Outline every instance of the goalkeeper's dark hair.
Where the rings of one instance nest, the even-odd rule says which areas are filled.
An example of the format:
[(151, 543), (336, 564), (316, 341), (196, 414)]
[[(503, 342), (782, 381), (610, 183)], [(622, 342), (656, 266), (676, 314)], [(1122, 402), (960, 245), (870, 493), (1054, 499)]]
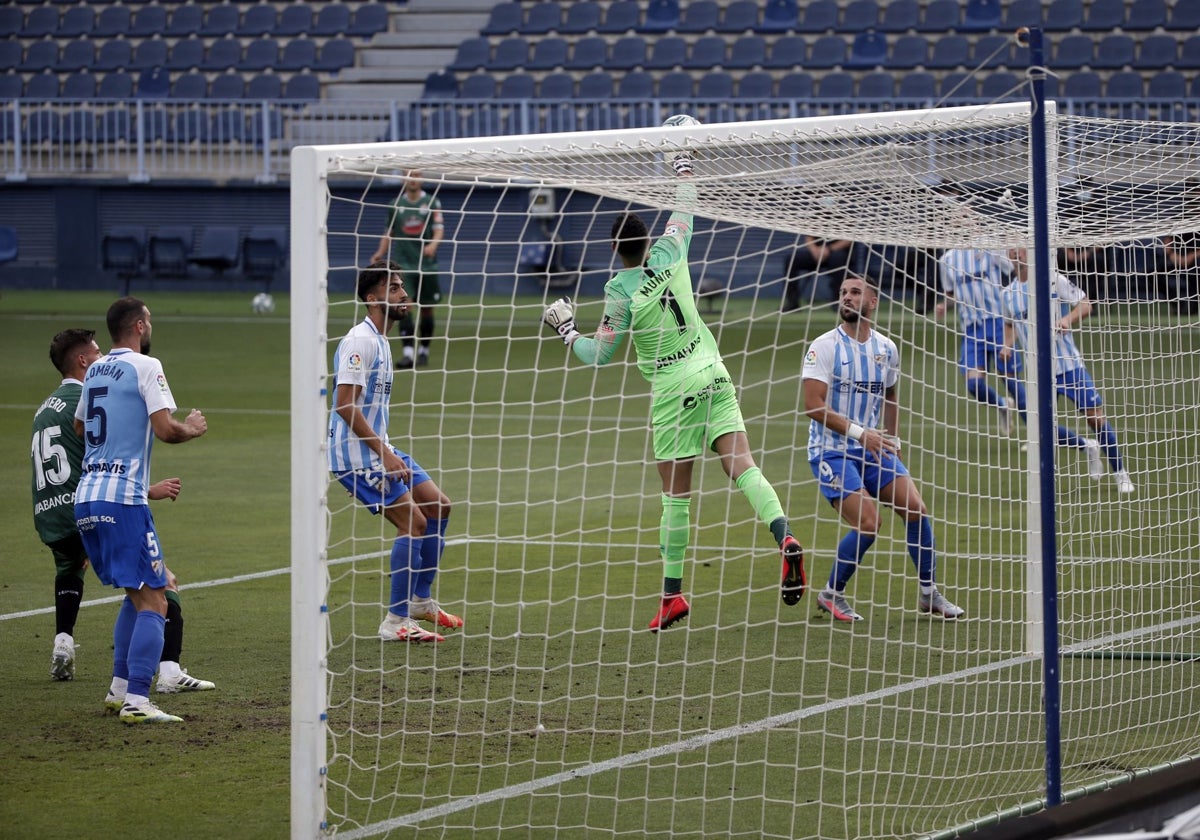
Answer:
[(71, 372), (68, 363), (68, 359), (77, 354), (81, 348), (91, 344), (95, 336), (95, 331), (78, 328), (71, 328), (60, 332), (54, 336), (50, 344), (49, 353), (49, 358), (56, 369), (65, 376)]
[(361, 270), (357, 278), (356, 289), (357, 298), (361, 301), (366, 303), (366, 295), (381, 284), (387, 285), (390, 281), (392, 274), (400, 274), (403, 279), (403, 273), (397, 264), (388, 260), (377, 260)]
[(130, 333), (136, 323), (144, 318), (146, 306), (142, 300), (129, 296), (116, 300), (109, 308), (106, 315), (106, 323), (111, 339), (116, 343)]
[(649, 234), (646, 225), (636, 213), (627, 212), (619, 215), (613, 224), (610, 236), (615, 245), (616, 251), (627, 265), (639, 265), (644, 259), (649, 246)]

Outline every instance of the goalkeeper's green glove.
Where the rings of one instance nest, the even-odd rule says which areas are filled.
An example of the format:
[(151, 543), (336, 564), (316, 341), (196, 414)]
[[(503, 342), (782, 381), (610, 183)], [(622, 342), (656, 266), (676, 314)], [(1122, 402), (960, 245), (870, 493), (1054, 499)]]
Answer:
[(564, 297), (557, 300), (545, 309), (542, 319), (544, 323), (557, 332), (567, 346), (571, 345), (572, 341), (581, 334), (576, 327), (574, 317), (574, 310), (569, 297)]

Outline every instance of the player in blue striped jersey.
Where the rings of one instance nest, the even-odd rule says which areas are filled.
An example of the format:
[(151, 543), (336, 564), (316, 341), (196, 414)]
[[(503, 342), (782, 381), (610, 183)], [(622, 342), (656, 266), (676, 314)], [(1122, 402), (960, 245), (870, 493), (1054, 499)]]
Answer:
[(148, 503), (151, 446), (155, 437), (167, 443), (181, 443), (205, 434), (208, 425), (202, 413), (194, 408), (182, 422), (173, 417), (176, 405), (159, 361), (149, 356), (152, 332), (150, 311), (141, 300), (127, 296), (110, 305), (106, 321), (113, 344), (112, 350), (89, 365), (75, 415), (75, 429), (85, 442), (81, 476), (75, 495), (75, 518), (87, 556), (102, 583), (127, 591), (114, 626), (114, 665), (110, 697), (124, 700), (118, 714), (123, 723), (180, 722), (180, 718), (164, 713), (149, 701), (149, 687), (163, 651), (169, 576)]
[(390, 328), (408, 313), (408, 300), (400, 269), (393, 263), (377, 260), (358, 274), (357, 296), (366, 306), (367, 316), (340, 341), (334, 357), (335, 387), (329, 430), (329, 468), (338, 481), (373, 513), (380, 514), (398, 530), (390, 554), (391, 587), (388, 611), (378, 631), (384, 641), (441, 642), (445, 637), (418, 624), (418, 618), (444, 628), (462, 628), (463, 620), (442, 610), (430, 594), (444, 547), (444, 536), (451, 508), (450, 500), (411, 456), (389, 444), (388, 426), (393, 378), (392, 354), (386, 336)]
[[(1001, 435), (1011, 435), (1013, 409), (1022, 407), (1025, 402), (1024, 387), (1020, 379), (1020, 357), (1000, 360), (999, 351), (1003, 343), (1003, 291), (1005, 283), (1013, 268), (1005, 254), (981, 249), (954, 249), (946, 251), (938, 262), (944, 298), (935, 308), (936, 318), (943, 318), (952, 305), (956, 310), (962, 334), (958, 364), (960, 372), (965, 378), (968, 392), (979, 401), (997, 408), (998, 428)], [(1002, 378), (1013, 402), (1000, 395), (987, 381), (987, 374), (993, 366)]]
[[(1062, 426), (1057, 427), (1058, 444), (1085, 449), (1088, 455), (1090, 476), (1098, 481), (1106, 475), (1101, 455), (1109, 462), (1120, 494), (1134, 493), (1135, 487), (1125, 467), (1115, 431), (1103, 412), (1103, 402), (1072, 335), (1074, 328), (1092, 313), (1092, 305), (1085, 292), (1050, 266), (1051, 282), (1055, 381), (1057, 392), (1067, 398), (1083, 415), (1088, 425), (1097, 435), (1097, 441), (1086, 440)], [(1033, 339), (1029, 332), (1029, 267), (1025, 250), (1014, 250), (1008, 254), (1015, 267), (1017, 279), (1005, 290), (1005, 336), (1001, 359), (1015, 355), (1017, 342), (1027, 353)]]
[(873, 328), (870, 319), (878, 304), (878, 291), (867, 279), (849, 275), (842, 283), (839, 299), (840, 325), (815, 339), (805, 357), (802, 374), (804, 411), (810, 419), (808, 457), (821, 492), (851, 529), (838, 543), (837, 558), (825, 589), (817, 595), (818, 607), (840, 621), (854, 622), (863, 619), (849, 604), (843, 592), (878, 534), (879, 516), (875, 499), (891, 507), (905, 522), (907, 548), (917, 570), (919, 586), (918, 610), (947, 619), (959, 618), (965, 612), (945, 598), (936, 588), (936, 556), (930, 518), (919, 492), (900, 458), (898, 386), (900, 365), (896, 343)]

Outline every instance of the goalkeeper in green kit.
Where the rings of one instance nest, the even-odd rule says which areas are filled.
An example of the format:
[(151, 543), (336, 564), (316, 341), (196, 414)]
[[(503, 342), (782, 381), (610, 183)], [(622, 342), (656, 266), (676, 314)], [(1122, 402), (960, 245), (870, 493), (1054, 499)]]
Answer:
[[(684, 563), (691, 532), (690, 501), (694, 460), (708, 448), (719, 454), (723, 469), (737, 485), (780, 546), (782, 558), (781, 599), (791, 606), (799, 601), (806, 587), (802, 547), (792, 534), (778, 496), (753, 459), (732, 380), (723, 363), (715, 339), (697, 312), (687, 259), (694, 221), (690, 212), (676, 211), (670, 216), (665, 233), (652, 244), (645, 224), (635, 213), (623, 213), (613, 222), (611, 242), (624, 267), (605, 286), (605, 312), (594, 337), (583, 336), (575, 327), (573, 307), (568, 297), (557, 300), (545, 310), (542, 321), (556, 331), (581, 362), (598, 366), (612, 361), (627, 335), (633, 339), (639, 370), (652, 386), (653, 449), (663, 487), (660, 545), (665, 580), (661, 604), (648, 629), (655, 633), (689, 615), (690, 607), (682, 592)], [(696, 195), (695, 185), (687, 182), (692, 173), (692, 160), (681, 154), (671, 163), (680, 182), (676, 189), (676, 206), (692, 208)]]

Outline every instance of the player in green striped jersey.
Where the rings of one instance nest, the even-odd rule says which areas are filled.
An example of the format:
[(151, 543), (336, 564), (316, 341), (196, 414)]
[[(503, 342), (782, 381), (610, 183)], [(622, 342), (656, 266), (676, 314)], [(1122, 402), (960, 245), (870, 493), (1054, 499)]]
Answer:
[[(733, 479), (780, 546), (783, 562), (781, 593), (786, 604), (798, 603), (806, 585), (801, 546), (792, 534), (778, 496), (754, 462), (731, 376), (724, 366), (715, 339), (697, 311), (687, 259), (693, 228), (693, 214), (679, 209), (670, 216), (665, 233), (652, 244), (645, 223), (634, 213), (622, 213), (612, 225), (612, 246), (624, 266), (606, 285), (604, 315), (594, 337), (583, 336), (576, 328), (571, 300), (563, 298), (548, 306), (542, 320), (556, 331), (581, 362), (600, 366), (612, 361), (628, 335), (636, 350), (638, 369), (652, 385), (653, 450), (662, 483), (662, 514), (660, 522), (660, 549), (664, 572), (662, 604), (648, 626), (654, 633), (689, 615), (690, 607), (682, 593), (683, 568), (691, 531), (690, 504), (694, 460), (707, 449), (718, 453), (724, 471)], [(692, 208), (696, 197), (690, 157), (678, 155), (672, 165), (681, 180), (676, 189), (676, 207)]]

